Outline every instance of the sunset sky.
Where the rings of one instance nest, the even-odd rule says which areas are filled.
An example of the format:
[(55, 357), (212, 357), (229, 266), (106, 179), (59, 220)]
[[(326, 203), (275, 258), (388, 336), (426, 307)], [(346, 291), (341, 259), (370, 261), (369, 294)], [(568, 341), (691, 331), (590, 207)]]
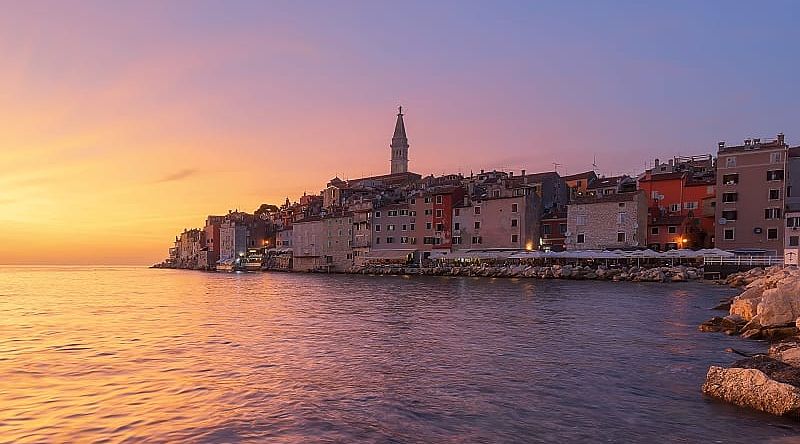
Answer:
[(426, 175), (493, 168), (548, 172), (557, 161), (562, 175), (588, 170), (596, 154), (599, 173), (639, 173), (655, 157), (711, 153), (720, 139), (738, 143), (745, 137), (773, 137), (782, 130), (791, 144), (800, 143), (800, 26), (800, 2), (463, 2), (394, 1), (334, 2), (93, 2), (89, 1), (7, 3), (0, 20), (0, 264), (151, 264), (164, 258), (175, 234), (188, 227), (201, 226), (207, 214), (221, 214), (235, 208), (251, 211), (263, 202), (274, 203), (319, 191), (334, 174), (345, 179), (387, 172), (396, 105), (403, 104), (410, 143), (411, 170)]

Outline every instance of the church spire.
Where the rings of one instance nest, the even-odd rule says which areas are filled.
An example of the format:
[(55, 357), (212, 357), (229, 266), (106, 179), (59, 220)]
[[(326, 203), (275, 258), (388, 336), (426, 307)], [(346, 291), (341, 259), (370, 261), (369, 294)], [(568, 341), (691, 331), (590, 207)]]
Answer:
[(391, 149), (391, 174), (408, 172), (408, 150), (409, 146), (406, 133), (403, 117), (402, 106), (399, 106), (395, 128), (390, 147)]

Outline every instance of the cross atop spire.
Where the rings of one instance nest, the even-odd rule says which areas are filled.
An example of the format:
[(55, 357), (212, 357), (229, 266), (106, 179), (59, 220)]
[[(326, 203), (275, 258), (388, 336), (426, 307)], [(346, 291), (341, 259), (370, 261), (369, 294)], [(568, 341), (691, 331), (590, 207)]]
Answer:
[(398, 107), (398, 116), (402, 116), (403, 115), (402, 112), (402, 105), (401, 105), (399, 106)]

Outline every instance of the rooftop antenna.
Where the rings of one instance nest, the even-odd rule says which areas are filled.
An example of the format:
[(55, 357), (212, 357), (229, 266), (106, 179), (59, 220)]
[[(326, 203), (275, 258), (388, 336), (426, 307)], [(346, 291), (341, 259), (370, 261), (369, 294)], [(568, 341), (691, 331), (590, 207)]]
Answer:
[(596, 154), (593, 154), (593, 161), (592, 165), (594, 170), (597, 170), (596, 158)]
[(562, 164), (556, 162), (552, 162), (554, 169), (555, 172), (557, 172), (557, 168), (560, 166), (562, 166)]

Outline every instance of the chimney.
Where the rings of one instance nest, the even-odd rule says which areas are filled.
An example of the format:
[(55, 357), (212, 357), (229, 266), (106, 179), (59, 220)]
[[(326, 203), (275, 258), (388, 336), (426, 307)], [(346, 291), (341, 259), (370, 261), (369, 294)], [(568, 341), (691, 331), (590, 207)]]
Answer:
[(777, 141), (779, 145), (784, 145), (785, 141), (785, 137), (783, 133), (779, 133), (777, 136)]
[(513, 171), (510, 171), (509, 173), (509, 177), (513, 177)]
[(720, 149), (720, 150), (725, 148), (725, 143), (724, 141), (720, 141), (719, 143), (718, 141), (718, 149)]
[(481, 169), (480, 172), (480, 174), (484, 174), (484, 169)]
[(521, 175), (523, 179), (523, 184), (527, 184), (528, 182), (528, 178), (526, 176), (526, 170), (524, 169), (521, 170)]
[(751, 143), (751, 138), (750, 140), (749, 138), (744, 140), (744, 144), (745, 146), (749, 146)]

